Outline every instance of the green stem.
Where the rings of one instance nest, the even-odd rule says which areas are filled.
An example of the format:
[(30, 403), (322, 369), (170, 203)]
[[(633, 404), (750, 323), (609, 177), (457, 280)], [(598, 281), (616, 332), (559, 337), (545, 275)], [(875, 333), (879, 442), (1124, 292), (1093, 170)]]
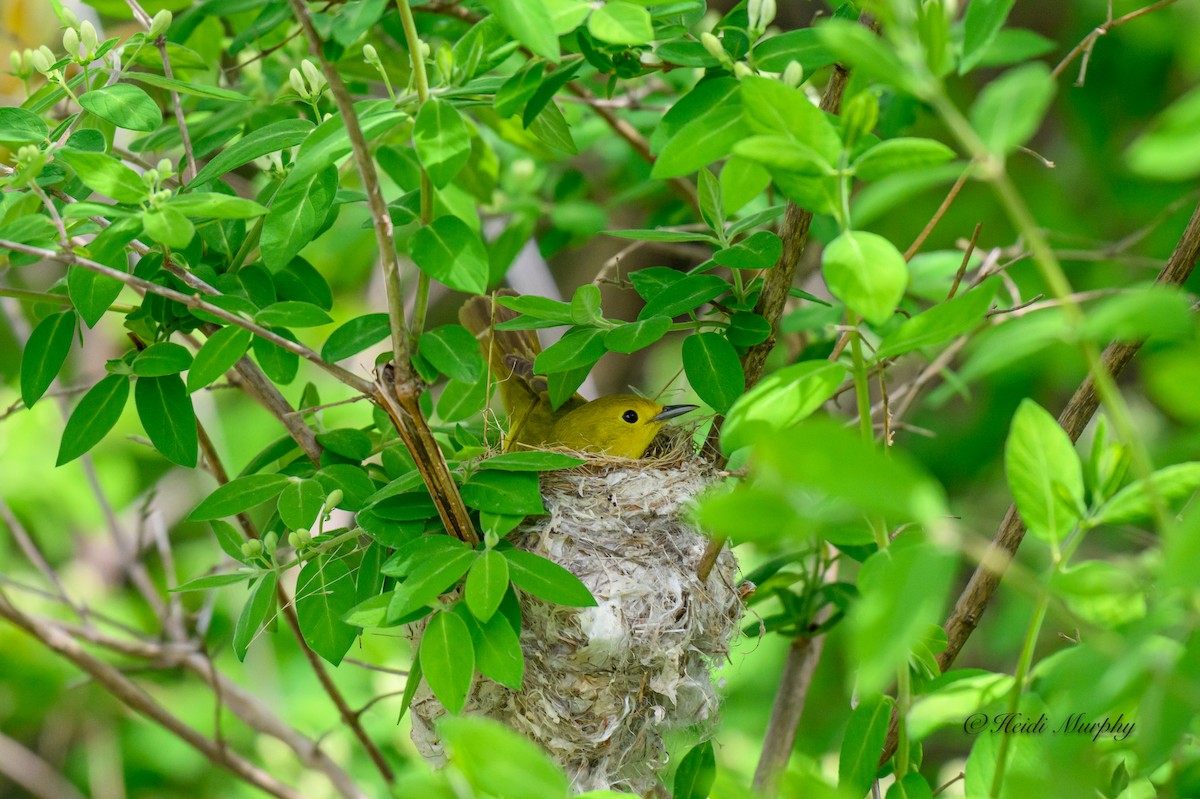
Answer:
[[(1048, 607), (1050, 594), (1048, 587), (1041, 592), (1031, 621), (1026, 633), (1014, 679), (1014, 685), (1007, 710), (1010, 717), (1017, 712), (1023, 692), (1023, 683), (1031, 667), (1035, 647)], [(993, 799), (998, 799), (1002, 787), (1010, 745), (1011, 735), (1002, 734), (997, 752), (994, 775), (989, 796)]]
[(909, 666), (907, 661), (900, 665), (897, 671), (897, 745), (895, 771), (897, 781), (901, 780), (910, 771), (909, 754), (910, 747), (908, 737), (906, 720), (912, 698), (911, 677)]
[(325, 542), (297, 553), (296, 557), (287, 563), (279, 566), (277, 570), (281, 573), (297, 565), (313, 558), (331, 551), (349, 541), (356, 539), (362, 532), (360, 528), (352, 528)]
[[(869, 390), (869, 373), (863, 356), (861, 340), (861, 331), (856, 327), (850, 334), (850, 342), (852, 355), (853, 373), (857, 408), (859, 417), (859, 429), (864, 440), (871, 445), (874, 441)], [(848, 323), (857, 327), (859, 321), (856, 315), (848, 311)]]

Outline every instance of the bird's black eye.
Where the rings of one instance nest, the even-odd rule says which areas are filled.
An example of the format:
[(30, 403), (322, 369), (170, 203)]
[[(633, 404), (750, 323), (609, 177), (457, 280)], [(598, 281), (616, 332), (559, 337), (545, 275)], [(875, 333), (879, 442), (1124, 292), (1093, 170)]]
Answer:
[(636, 423), (638, 420), (638, 414), (632, 410), (628, 410), (623, 413), (622, 418), (625, 422), (632, 424)]

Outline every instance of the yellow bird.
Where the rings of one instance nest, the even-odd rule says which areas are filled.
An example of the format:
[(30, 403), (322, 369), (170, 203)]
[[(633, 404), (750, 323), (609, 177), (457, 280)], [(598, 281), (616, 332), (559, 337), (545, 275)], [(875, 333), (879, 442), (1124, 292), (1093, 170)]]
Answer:
[[(533, 363), (541, 349), (535, 331), (496, 331), (494, 325), (516, 317), (517, 313), (494, 303), (489, 297), (477, 296), (467, 301), (459, 311), (460, 321), (477, 339), (499, 391), (510, 425), (505, 444), (506, 450), (518, 445), (536, 447), (559, 446), (574, 450), (627, 458), (641, 458), (666, 421), (696, 409), (696, 405), (665, 405), (634, 395), (611, 395), (588, 401), (577, 393), (555, 411), (550, 403), (546, 379), (534, 374)], [(500, 292), (512, 296), (513, 291)]]

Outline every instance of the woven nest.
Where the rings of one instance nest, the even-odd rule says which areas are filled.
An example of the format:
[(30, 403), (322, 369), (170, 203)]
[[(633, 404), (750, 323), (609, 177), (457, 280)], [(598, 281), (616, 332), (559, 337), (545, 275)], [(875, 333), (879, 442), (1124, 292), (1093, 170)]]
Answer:
[[(577, 792), (609, 788), (645, 794), (654, 790), (667, 757), (663, 737), (668, 731), (691, 727), (700, 737), (711, 733), (719, 704), (710, 672), (725, 659), (743, 611), (735, 581), (737, 563), (726, 548), (705, 584), (694, 573), (708, 541), (680, 520), (683, 507), (717, 478), (711, 465), (691, 455), (690, 438), (685, 448), (670, 440), (644, 460), (601, 459), (574, 470), (542, 474), (542, 490), (548, 515), (528, 519), (509, 538), (518, 547), (543, 556), (567, 568), (589, 587), (599, 606), (581, 609), (552, 605), (522, 594), (523, 625), (520, 637), (526, 665), (522, 691), (515, 691), (478, 676), (463, 712), (495, 718), (537, 742), (567, 771)], [(434, 723), (447, 712), (423, 684), (412, 702), (412, 738), (421, 756), (438, 767), (446, 760)], [(419, 639), (420, 628), (409, 631)]]

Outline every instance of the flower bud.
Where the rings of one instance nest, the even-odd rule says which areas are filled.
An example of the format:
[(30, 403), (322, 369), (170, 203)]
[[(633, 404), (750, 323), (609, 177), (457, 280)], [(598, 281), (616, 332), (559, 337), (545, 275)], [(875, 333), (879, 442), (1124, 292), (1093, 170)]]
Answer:
[(263, 550), (262, 542), (256, 539), (252, 539), (243, 543), (241, 548), (243, 555), (249, 558), (258, 556)]
[(74, 28), (68, 28), (63, 32), (62, 43), (67, 55), (73, 58), (79, 56), (80, 40), (80, 36)]
[(277, 548), (279, 538), (277, 532), (271, 531), (264, 536), (262, 540), (262, 546), (265, 551), (273, 555)]
[(64, 6), (61, 9), (59, 16), (63, 23), (69, 28), (77, 28), (80, 26), (80, 22), (79, 18), (71, 9)]
[(423, 60), (428, 59), (432, 52), (429, 44), (421, 40), (420, 45), (420, 55)]
[(24, 72), (22, 57), (21, 53), (15, 50), (10, 52), (9, 57), (12, 72), (19, 75)]
[(306, 98), (309, 96), (309, 91), (300, 73), (296, 68), (292, 68), (289, 73), (289, 82), (293, 90), (301, 97)]
[(301, 547), (311, 545), (313, 538), (311, 532), (307, 529), (302, 528), (294, 532), (300, 542)]
[(171, 25), (173, 20), (172, 12), (164, 8), (154, 16), (148, 29), (148, 36), (151, 38), (156, 38), (165, 33)]
[(369, 64), (374, 64), (380, 61), (376, 48), (372, 45), (368, 43), (363, 46), (363, 56), (365, 61)]
[(485, 532), (484, 541), (487, 549), (494, 549), (499, 542), (499, 535), (492, 529), (490, 529)]
[(167, 158), (162, 158), (158, 163), (156, 167), (157, 171), (161, 176), (166, 177), (174, 174), (173, 163)]
[(308, 60), (304, 59), (301, 63), (301, 70), (311, 89), (312, 94), (318, 94), (325, 84), (325, 79), (318, 68)]
[(450, 47), (443, 45), (439, 47), (436, 60), (439, 71), (445, 80), (449, 80), (453, 74), (454, 66), (454, 54)]
[(38, 154), (40, 152), (38, 147), (34, 145), (24, 145), (19, 148), (17, 152), (17, 158), (18, 162), (26, 163), (33, 160)]
[(747, 7), (750, 30), (760, 33), (766, 29), (774, 19), (776, 14), (776, 0), (749, 0)]
[(50, 70), (54, 62), (52, 55), (47, 56), (48, 48), (43, 47), (37, 50), (32, 52), (30, 58), (31, 65), (39, 72), (46, 73)]
[(804, 75), (802, 65), (796, 61), (790, 61), (782, 74), (782, 82), (789, 87), (796, 88), (800, 86), (803, 81)]
[(80, 32), (80, 37), (86, 54), (90, 57), (96, 52), (98, 45), (98, 36), (95, 28), (90, 21), (82, 21)]
[(725, 50), (719, 39), (710, 32), (701, 33), (700, 41), (708, 53), (715, 58), (723, 62), (728, 61), (728, 55)]
[(329, 512), (338, 506), (342, 501), (344, 497), (344, 493), (342, 489), (334, 489), (328, 496), (324, 504), (324, 512)]
[(297, 533), (293, 532), (288, 534), (288, 544), (293, 548), (298, 550), (302, 548), (302, 545)]
[(159, 172), (155, 169), (148, 169), (142, 173), (141, 178), (144, 184), (148, 186), (152, 186), (157, 184), (160, 178)]
[(22, 51), (22, 60), (25, 72), (28, 72), (34, 69), (32, 61), (34, 51), (30, 49), (26, 48)]
[(736, 62), (733, 67), (733, 72), (736, 78), (740, 79), (755, 74), (753, 70), (744, 62)]

